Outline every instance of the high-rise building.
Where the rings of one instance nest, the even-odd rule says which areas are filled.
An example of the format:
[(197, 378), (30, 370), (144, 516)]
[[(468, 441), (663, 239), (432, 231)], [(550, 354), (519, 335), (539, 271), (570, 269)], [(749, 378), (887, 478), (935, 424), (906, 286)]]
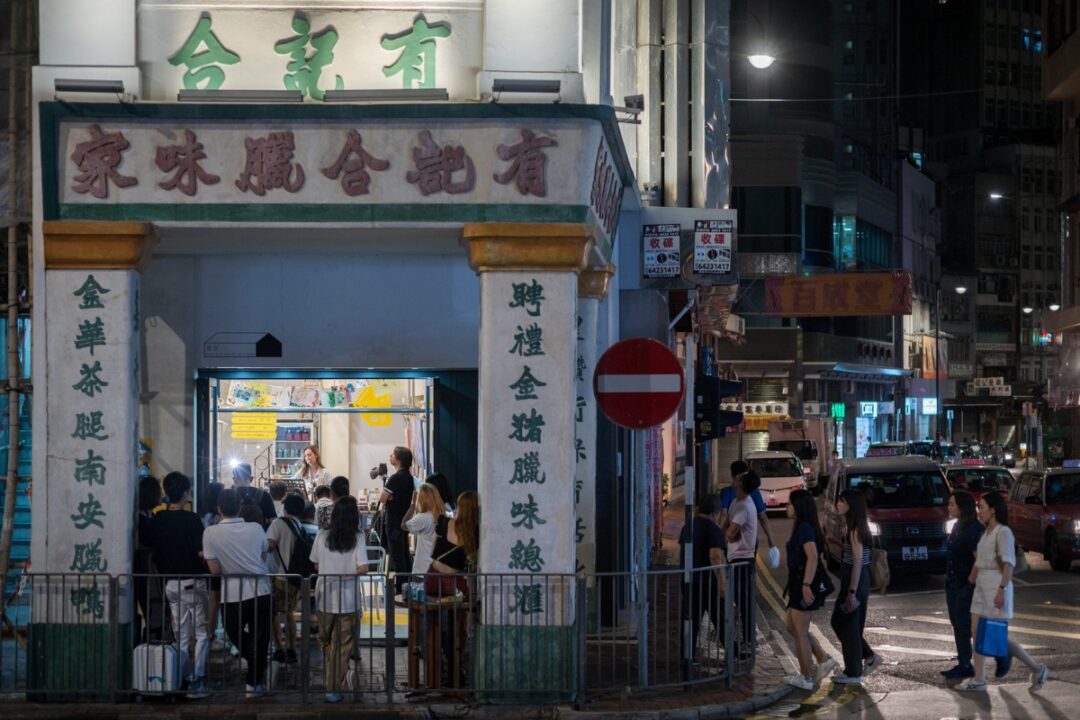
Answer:
[(977, 4), (922, 1), (901, 3), (901, 89), (903, 118), (926, 132), (926, 168), (938, 180), (942, 212), (943, 273), (979, 277), (966, 320), (974, 322), (974, 338), (961, 336), (950, 340), (950, 348), (972, 346), (974, 376), (1001, 378), (1010, 389), (1008, 396), (987, 397), (986, 391), (966, 387), (956, 407), (976, 422), (970, 430), (984, 441), (1023, 443), (1022, 404), (1057, 370), (1057, 350), (1042, 331), (1045, 316), (1063, 300), (1061, 233), (1058, 208), (1062, 178), (1060, 155), (1060, 106), (1043, 98), (1042, 85), (1047, 23), (1041, 4), (1032, 0), (986, 0)]

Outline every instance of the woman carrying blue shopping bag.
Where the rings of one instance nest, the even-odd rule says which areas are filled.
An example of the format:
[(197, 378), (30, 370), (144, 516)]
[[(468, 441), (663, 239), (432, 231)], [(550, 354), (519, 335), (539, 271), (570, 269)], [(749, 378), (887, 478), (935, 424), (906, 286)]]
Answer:
[(1037, 691), (1044, 686), (1051, 673), (1046, 665), (1039, 664), (1014, 640), (1008, 638), (1007, 621), (1013, 617), (1013, 591), (1012, 574), (1016, 564), (1015, 538), (1008, 524), (1007, 503), (997, 491), (982, 494), (977, 505), (977, 518), (986, 528), (977, 547), (975, 563), (970, 578), (975, 587), (971, 604), (972, 626), (976, 633), (974, 660), (975, 676), (960, 683), (956, 689), (966, 692), (984, 692), (988, 689), (985, 672), (986, 657), (1010, 655), (1019, 659), (1032, 670), (1030, 690)]

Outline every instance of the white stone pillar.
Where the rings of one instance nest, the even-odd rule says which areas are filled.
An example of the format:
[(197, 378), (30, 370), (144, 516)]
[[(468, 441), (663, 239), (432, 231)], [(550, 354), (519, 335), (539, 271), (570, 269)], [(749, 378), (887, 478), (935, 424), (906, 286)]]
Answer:
[[(598, 354), (598, 318), (600, 302), (606, 293), (609, 281), (614, 271), (613, 265), (607, 268), (585, 270), (580, 274), (578, 284), (577, 352), (575, 375), (577, 396), (575, 402), (575, 449), (576, 457), (575, 480), (575, 498), (576, 518), (575, 533), (577, 561), (576, 570), (591, 575), (596, 571), (596, 463), (597, 408), (593, 388), (593, 375)], [(590, 597), (590, 618), (594, 615), (594, 608)]]
[[(45, 224), (45, 378), (34, 384), (45, 397), (46, 416), (35, 421), (46, 424), (46, 445), (35, 450), (46, 455), (46, 475), (35, 479), (32, 511), (34, 573), (48, 573), (48, 579), (35, 580), (31, 633), (42, 640), (32, 643), (33, 650), (49, 660), (42, 665), (45, 677), (33, 677), (49, 689), (107, 690), (110, 621), (117, 620), (119, 647), (130, 648), (130, 583), (123, 579), (115, 596), (111, 579), (131, 573), (134, 535), (138, 409), (138, 265), (145, 251), (148, 226), (138, 223), (54, 222)], [(64, 664), (55, 660), (62, 653), (70, 660)]]
[(481, 582), (483, 612), (477, 634), (477, 686), (490, 699), (498, 699), (500, 689), (531, 690), (550, 698), (573, 687), (576, 562), (574, 496), (575, 461), (576, 337), (578, 273), (584, 266), (592, 241), (586, 226), (555, 224), (467, 224), (463, 235), (469, 246), (470, 265), (480, 274), (481, 306), (479, 392), (479, 456), (478, 483), (482, 519), (479, 572), (504, 576)]

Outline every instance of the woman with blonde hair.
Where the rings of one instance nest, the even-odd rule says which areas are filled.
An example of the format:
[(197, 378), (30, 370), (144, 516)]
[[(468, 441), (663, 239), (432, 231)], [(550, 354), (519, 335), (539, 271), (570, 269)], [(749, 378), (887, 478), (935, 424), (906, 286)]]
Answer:
[[(412, 570), (413, 576), (422, 576), (426, 574), (431, 564), (433, 546), (435, 542), (437, 525), (445, 513), (445, 508), (438, 491), (432, 484), (424, 483), (414, 492), (411, 505), (400, 526), (402, 530), (412, 533), (415, 537), (415, 550)], [(423, 584), (423, 576), (417, 579)]]
[(478, 495), (473, 491), (466, 491), (457, 496), (457, 513), (444, 524), (437, 527), (432, 566), (439, 572), (446, 574), (474, 572), (477, 564), (477, 556), (479, 541), (479, 518)]
[(332, 479), (331, 473), (323, 466), (318, 446), (311, 444), (304, 449), (299, 469), (293, 474), (292, 478), (303, 480), (307, 498), (313, 497), (314, 488), (324, 485), (329, 485)]

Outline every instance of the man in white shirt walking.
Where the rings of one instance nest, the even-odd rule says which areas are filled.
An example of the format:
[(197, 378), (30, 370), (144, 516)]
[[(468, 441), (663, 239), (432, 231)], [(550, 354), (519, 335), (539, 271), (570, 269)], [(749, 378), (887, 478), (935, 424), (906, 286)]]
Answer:
[(268, 662), (268, 652), (271, 624), (271, 586), (267, 574), (266, 558), (269, 546), (265, 533), (258, 523), (247, 523), (239, 517), (240, 499), (236, 490), (228, 489), (221, 492), (217, 503), (221, 518), (219, 523), (206, 529), (203, 536), (203, 552), (211, 574), (225, 576), (222, 586), (221, 607), (224, 627), (230, 640), (239, 650), (246, 663), (246, 689), (248, 698), (260, 696), (265, 692), (263, 683)]

